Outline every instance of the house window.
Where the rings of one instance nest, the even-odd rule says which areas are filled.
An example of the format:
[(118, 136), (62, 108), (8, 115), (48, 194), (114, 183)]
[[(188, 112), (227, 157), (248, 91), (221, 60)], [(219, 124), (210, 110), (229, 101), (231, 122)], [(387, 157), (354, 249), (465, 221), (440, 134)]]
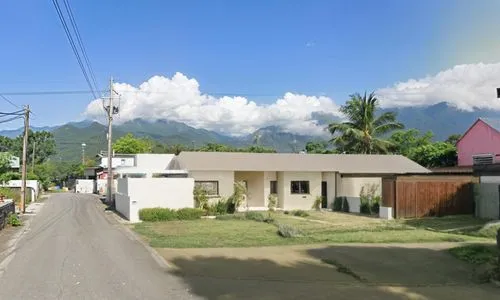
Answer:
[(218, 181), (195, 181), (195, 187), (198, 187), (204, 190), (207, 194), (208, 195), (219, 195), (219, 192)]
[(277, 181), (270, 181), (270, 193), (272, 194), (276, 194), (278, 193), (277, 188)]
[(309, 194), (309, 181), (291, 181), (291, 194)]

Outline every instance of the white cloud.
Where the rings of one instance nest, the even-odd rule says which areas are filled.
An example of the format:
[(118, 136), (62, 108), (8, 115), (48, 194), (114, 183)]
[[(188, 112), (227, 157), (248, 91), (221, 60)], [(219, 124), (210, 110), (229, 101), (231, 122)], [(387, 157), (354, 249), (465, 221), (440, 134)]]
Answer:
[(432, 105), (441, 102), (446, 102), (460, 109), (471, 111), (475, 108), (481, 108), (500, 109), (500, 99), (496, 99), (496, 88), (500, 86), (500, 63), (492, 64), (487, 64), (480, 63), (476, 64), (459, 65), (441, 72), (433, 76), (428, 76), (417, 80), (411, 79), (405, 82), (400, 82), (391, 87), (383, 88), (376, 91), (377, 96), (381, 101), (382, 107), (394, 107), (407, 106)]
[[(324, 133), (324, 126), (318, 125), (316, 120), (311, 117), (314, 112), (325, 112), (340, 116), (337, 106), (331, 98), (323, 96), (309, 96), (291, 93), (286, 93), (272, 104), (259, 104), (244, 97), (217, 97), (200, 93), (199, 84), (194, 78), (189, 78), (179, 72), (171, 78), (156, 75), (137, 87), (124, 83), (118, 83), (114, 85), (115, 90), (121, 94), (119, 117), (116, 119), (118, 123), (139, 118), (150, 120), (164, 119), (182, 122), (197, 128), (202, 128), (236, 136), (251, 133), (260, 128), (273, 125), (280, 126), (286, 131), (302, 134), (318, 135)], [(94, 100), (88, 105), (85, 115), (90, 118), (98, 119), (103, 117), (102, 100)]]

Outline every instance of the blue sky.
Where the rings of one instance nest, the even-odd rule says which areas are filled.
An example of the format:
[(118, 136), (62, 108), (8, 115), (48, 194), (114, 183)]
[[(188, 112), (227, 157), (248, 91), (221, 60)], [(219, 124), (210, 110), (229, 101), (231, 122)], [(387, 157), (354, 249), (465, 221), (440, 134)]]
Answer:
[[(156, 75), (171, 78), (177, 71), (197, 81), (201, 92), (216, 96), (227, 94), (245, 94), (259, 105), (273, 103), (287, 92), (312, 96), (325, 96), (340, 105), (353, 92), (391, 87), (396, 83), (436, 74), (460, 64), (495, 63), (500, 61), (499, 19), (496, 15), (500, 7), (500, 2), (493, 0), (433, 0), (403, 1), (396, 0), (294, 1), (126, 1), (68, 0), (71, 4), (99, 84), (103, 89), (111, 75), (119, 82), (136, 86)], [(0, 50), (0, 93), (48, 90), (81, 90), (87, 87), (67, 41), (51, 1), (30, 0), (25, 1), (5, 0), (0, 3), (0, 35), (2, 39)], [(34, 125), (58, 124), (81, 118), (92, 99), (90, 95), (8, 96), (17, 104), (31, 104), (35, 113)], [(0, 100), (0, 112), (14, 109), (7, 103)], [(18, 127), (18, 122), (0, 125), (9, 128)], [(212, 128), (209, 124), (195, 122), (197, 126)]]

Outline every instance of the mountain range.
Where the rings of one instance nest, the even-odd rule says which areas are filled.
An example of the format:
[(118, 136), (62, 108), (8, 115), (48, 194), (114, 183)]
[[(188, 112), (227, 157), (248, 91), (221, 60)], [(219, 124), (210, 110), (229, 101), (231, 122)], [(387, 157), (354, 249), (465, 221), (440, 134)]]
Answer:
[[(113, 141), (129, 132), (141, 137), (149, 137), (157, 141), (171, 145), (178, 144), (197, 147), (209, 143), (215, 143), (226, 144), (238, 147), (242, 147), (250, 145), (257, 141), (259, 145), (273, 148), (280, 152), (294, 152), (302, 150), (308, 141), (329, 139), (327, 135), (321, 137), (295, 134), (283, 131), (280, 127), (274, 126), (262, 128), (251, 134), (239, 137), (228, 136), (213, 131), (195, 128), (180, 122), (165, 120), (150, 121), (141, 119), (136, 119), (114, 126), (113, 131)], [(398, 113), (398, 120), (405, 124), (406, 128), (414, 128), (424, 131), (433, 131), (435, 140), (445, 140), (450, 134), (462, 133), (479, 117), (486, 117), (495, 118), (500, 112), (489, 110), (482, 110), (466, 111), (460, 110), (443, 102), (428, 107), (410, 107), (385, 109), (385, 111), (394, 111)], [(57, 158), (63, 160), (79, 160), (82, 154), (82, 143), (86, 144), (86, 156), (93, 156), (101, 150), (106, 150), (107, 126), (93, 121), (86, 120), (79, 122), (71, 122), (60, 126), (46, 127), (32, 127), (34, 131), (44, 130), (51, 131), (54, 135), (56, 141), (58, 153)], [(325, 125), (335, 120), (329, 113), (316, 113), (312, 116), (317, 119), (318, 124)], [(14, 137), (20, 135), (23, 129), (0, 131), (0, 135)]]

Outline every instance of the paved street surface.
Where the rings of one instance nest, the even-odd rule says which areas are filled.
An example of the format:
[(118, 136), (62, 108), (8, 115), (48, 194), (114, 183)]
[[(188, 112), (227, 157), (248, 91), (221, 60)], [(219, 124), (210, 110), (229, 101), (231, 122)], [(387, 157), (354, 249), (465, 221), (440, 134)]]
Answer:
[(95, 196), (80, 194), (65, 193), (53, 195), (47, 200), (36, 216), (30, 218), (31, 223), (28, 229), (8, 256), (0, 264), (0, 299), (194, 299), (181, 279), (170, 274), (159, 265), (150, 252), (110, 216), (106, 216), (99, 201)]

